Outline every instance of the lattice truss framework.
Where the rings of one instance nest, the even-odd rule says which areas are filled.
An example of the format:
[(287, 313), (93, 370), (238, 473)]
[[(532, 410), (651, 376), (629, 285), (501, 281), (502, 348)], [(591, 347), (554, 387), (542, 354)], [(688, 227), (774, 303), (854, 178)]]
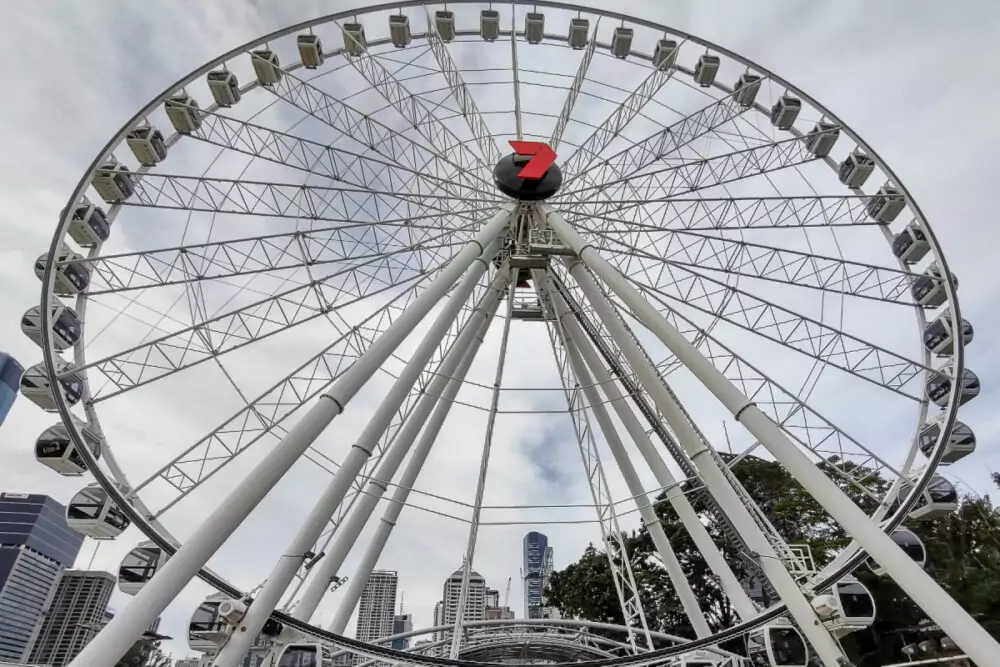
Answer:
[[(337, 73), (354, 76), (374, 93), (368, 96), (333, 96), (323, 78), (289, 66), (277, 84), (255, 91), (326, 134), (271, 129), (264, 120), (244, 119), (225, 109), (209, 109), (199, 129), (182, 139), (223, 155), (249, 157), (279, 170), (280, 179), (171, 173), (171, 162), (142, 174), (120, 213), (223, 216), (274, 223), (275, 232), (142, 250), (100, 253), (75, 261), (91, 270), (90, 300), (124, 312), (138, 299), (159, 289), (181, 290), (192, 306), (189, 320), (172, 328), (154, 325), (142, 342), (89, 360), (84, 366), (96, 403), (114, 409), (116, 398), (210, 362), (224, 367), (229, 354), (313, 322), (328, 321), (329, 342), (272, 387), (245, 399), (246, 405), (132, 489), (140, 496), (151, 484), (172, 495), (154, 512), (160, 516), (258, 442), (274, 447), (286, 432), (285, 424), (361, 356), (503, 200), (492, 184), (492, 167), (501, 153), (491, 128), (496, 113), (480, 102), (455, 53), (433, 30), (409, 59), (381, 46), (360, 56), (331, 55)], [(588, 75), (608, 50), (594, 39), (559, 85), (566, 101), (546, 119), (563, 151), (564, 187), (552, 203), (657, 309), (801, 446), (823, 460), (833, 455), (896, 476), (893, 466), (807, 403), (800, 388), (785, 386), (729, 344), (722, 331), (732, 328), (799, 354), (803, 364), (834, 369), (918, 406), (924, 399), (920, 380), (928, 369), (922, 354), (894, 352), (891, 346), (798, 310), (768, 284), (843, 302), (858, 297), (890, 309), (909, 304), (913, 272), (868, 259), (854, 260), (781, 242), (820, 230), (873, 243), (870, 194), (841, 187), (782, 195), (785, 177), (822, 166), (799, 135), (768, 136), (748, 117), (760, 111), (738, 103), (724, 86), (668, 123), (659, 96), (688, 71), (645, 68), (634, 89), (618, 89), (614, 110), (601, 120), (581, 121), (574, 116), (581, 106), (613, 88)], [(592, 432), (554, 323), (547, 326), (609, 554), (627, 567), (616, 569), (616, 585), (628, 622), (642, 635), (645, 623)], [(466, 309), (444, 339), (324, 535), (327, 540), (352, 505), (471, 311)], [(209, 306), (205, 285), (241, 290), (261, 276), (282, 285), (234, 308)], [(662, 351), (651, 360), (665, 377), (678, 370), (678, 360)], [(557, 261), (551, 269), (582, 305), (587, 303)], [(382, 303), (362, 317), (351, 315), (356, 305), (377, 300)], [(336, 467), (326, 456), (313, 451), (309, 457), (325, 469)], [(638, 328), (623, 305), (611, 297), (627, 323)], [(860, 484), (848, 469), (841, 472), (846, 482)], [(470, 304), (486, 289), (482, 279)]]

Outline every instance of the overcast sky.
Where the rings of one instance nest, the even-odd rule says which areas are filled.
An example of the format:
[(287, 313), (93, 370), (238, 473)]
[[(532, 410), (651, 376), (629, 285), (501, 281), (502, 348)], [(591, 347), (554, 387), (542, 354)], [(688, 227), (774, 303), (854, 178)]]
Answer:
[[(994, 119), (1000, 53), (995, 42), (1000, 8), (983, 0), (956, 6), (932, 2), (772, 2), (762, 3), (631, 0), (615, 8), (696, 34), (759, 62), (818, 98), (878, 150), (916, 198), (937, 234), (960, 284), (963, 315), (977, 328), (966, 362), (983, 379), (983, 394), (960, 414), (979, 437), (980, 451), (950, 472), (979, 492), (989, 492), (988, 471), (1000, 469), (1000, 419), (993, 409), (1000, 354), (992, 333), (1000, 323), (992, 197), (1000, 171), (994, 161), (1000, 142)], [(31, 262), (47, 248), (59, 212), (88, 162), (125, 120), (172, 81), (226, 50), (288, 24), (342, 9), (346, 3), (315, 0), (295, 3), (225, 0), (209, 4), (111, 1), (100, 3), (36, 1), (7, 14), (0, 35), (19, 65), (8, 67), (0, 171), (0, 219), (6, 236), (0, 246), (0, 347), (30, 366), (40, 358), (38, 349), (19, 332), (19, 315), (39, 299)], [(131, 480), (142, 480), (243, 404), (217, 368), (206, 366), (188, 375), (110, 400), (98, 409), (115, 451)], [(588, 503), (589, 493), (564, 414), (503, 415), (498, 421), (486, 497), (489, 505)], [(212, 561), (213, 568), (246, 590), (261, 582), (330, 476), (311, 463), (301, 462)], [(408, 508), (378, 567), (398, 570), (406, 611), (415, 613), (415, 627), (428, 626), (445, 577), (460, 565), (468, 524)], [(844, 378), (826, 380), (814, 393), (822, 412), (895, 464), (913, 427), (913, 405)], [(549, 534), (558, 568), (575, 560), (586, 543), (601, 538), (595, 524), (483, 526), (474, 566), (501, 591), (512, 576), (511, 606), (521, 613), (520, 537), (533, 528)], [(34, 462), (33, 439), (54, 420), (22, 397), (0, 431), (3, 460), (0, 491), (48, 493), (65, 504), (86, 480), (62, 478)], [(482, 440), (483, 410), (456, 406), (417, 489), (471, 503)], [(232, 355), (225, 366), (248, 396), (257, 394), (330, 342), (329, 330), (317, 324)], [(548, 344), (541, 326), (514, 326), (504, 386), (549, 389), (505, 394), (505, 409), (559, 409), (554, 363), (532, 356)], [(110, 246), (116, 253), (204, 240), (212, 223), (208, 216), (129, 210), (119, 217)], [(140, 341), (159, 312), (188, 317), (185, 304), (170, 306), (183, 291), (148, 291), (128, 309), (131, 315), (112, 321), (113, 311), (94, 309), (93, 318), (108, 325), (90, 358)], [(912, 315), (865, 303), (843, 306), (843, 320), (857, 335), (915, 353)], [(163, 518), (181, 541), (265, 452), (252, 450)], [(389, 384), (384, 375), (360, 395), (317, 447), (335, 461), (341, 460)], [(324, 127), (256, 92), (235, 113), (241, 119), (261, 110), (256, 122), (312, 138), (324, 138)], [(727, 341), (748, 344), (764, 369), (798, 389), (810, 367), (801, 357), (783, 357), (733, 331)], [(183, 656), (187, 619), (208, 589), (193, 583), (165, 614), (161, 631), (179, 639), (168, 647)], [(112, 569), (141, 536), (131, 530), (114, 543), (86, 542), (76, 566)], [(212, 175), (289, 181), (295, 173), (227, 156), (214, 165)], [(216, 152), (185, 141), (162, 169), (163, 173), (200, 174)], [(590, 520), (591, 509), (493, 512), (488, 521)], [(212, 238), (288, 230), (272, 223), (220, 217), (211, 228)], [(859, 234), (852, 243), (879, 245), (840, 248), (847, 258), (890, 264), (888, 250), (875, 234)], [(634, 87), (641, 81), (639, 71), (598, 56), (592, 68), (619, 85)], [(500, 325), (494, 326), (472, 373), (476, 381), (491, 385)], [(547, 59), (521, 52), (538, 69), (573, 75), (579, 55), (560, 50)], [(528, 87), (524, 105), (556, 114), (564, 93)], [(608, 101), (581, 100), (579, 118), (597, 124), (623, 95), (606, 91)], [(693, 411), (718, 438), (724, 414), (693, 393)], [(320, 80), (325, 89), (347, 95), (361, 81), (352, 70)], [(490, 67), (475, 45), (454, 44), (453, 51), (463, 67)], [(467, 518), (468, 508), (414, 493), (411, 502)], [(510, 109), (510, 100), (491, 89), (478, 100), (484, 112)], [(783, 303), (807, 313), (818, 307), (815, 294), (795, 294)], [(679, 104), (698, 109), (696, 93), (672, 84)], [(462, 397), (481, 406), (489, 400), (487, 388), (467, 387)], [(500, 135), (511, 132), (510, 119), (489, 113), (491, 128)], [(338, 600), (332, 595), (313, 620), (329, 623)], [(476, 8), (456, 6), (461, 27), (473, 27)], [(205, 297), (218, 308), (235, 292), (230, 286)], [(170, 499), (169, 490), (153, 484), (149, 489), (156, 506)], [(859, 402), (870, 396), (886, 407), (859, 413)], [(567, 129), (568, 145), (588, 136), (584, 126)], [(253, 288), (274, 292), (280, 281), (260, 279)], [(351, 574), (360, 554), (353, 552), (341, 574)], [(532, 121), (546, 137), (552, 121), (536, 119)], [(116, 592), (112, 605), (121, 611), (128, 598)], [(747, 441), (730, 422), (728, 430), (736, 443)], [(781, 298), (779, 289), (761, 288), (768, 298)], [(620, 478), (612, 474), (612, 487), (623, 496)], [(622, 521), (628, 528), (637, 525), (634, 512)], [(548, 29), (562, 31), (562, 14)], [(901, 344), (896, 331), (912, 332)]]

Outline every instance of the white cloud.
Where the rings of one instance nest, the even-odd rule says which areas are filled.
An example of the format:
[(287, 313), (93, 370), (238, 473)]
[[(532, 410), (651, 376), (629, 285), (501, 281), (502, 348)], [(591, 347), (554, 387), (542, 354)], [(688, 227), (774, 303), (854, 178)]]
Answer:
[[(961, 283), (963, 313), (978, 329), (966, 360), (984, 381), (984, 395), (961, 411), (980, 439), (981, 451), (952, 470), (979, 492), (988, 492), (987, 472), (1000, 466), (992, 445), (1000, 433), (1000, 423), (991, 415), (993, 370), (999, 365), (991, 330), (998, 325), (994, 247), (986, 203), (999, 171), (991, 159), (1000, 140), (989, 113), (997, 94), (972, 77), (970, 64), (996, 61), (995, 31), (1000, 14), (992, 5), (956, 13), (937, 3), (839, 3), (836, 11), (814, 4), (672, 3), (633, 0), (618, 7), (711, 40), (761, 63), (809, 92), (848, 122), (893, 166), (929, 218)], [(49, 244), (52, 226), (85, 165), (126, 118), (171, 82), (221, 52), (281, 26), (342, 9), (341, 3), (317, 1), (279, 5), (228, 0), (210, 5), (152, 3), (137, 5), (119, 0), (85, 8), (70, 2), (34, 3), (7, 18), (0, 37), (28, 66), (10, 69), (0, 169), (0, 217), (7, 240), (1, 245), (0, 336), (4, 349), (30, 365), (39, 352), (18, 330), (19, 315), (39, 299), (30, 264)], [(97, 408), (116, 453), (132, 480), (143, 479), (243, 405), (217, 366), (210, 361), (197, 369), (108, 401)], [(565, 414), (502, 415), (498, 420), (485, 503), (492, 506), (589, 503), (590, 498)], [(329, 477), (314, 465), (300, 461), (212, 561), (211, 566), (244, 589), (261, 582)], [(443, 579), (461, 563), (467, 524), (408, 507), (378, 567), (398, 569), (407, 607), (419, 625), (428, 625)], [(913, 429), (914, 404), (828, 369), (810, 398), (824, 415), (896, 464)], [(110, 247), (114, 252), (307, 228), (303, 221), (194, 213), (188, 225), (182, 213), (128, 209), (116, 224)], [(472, 502), (485, 423), (484, 410), (456, 405), (410, 502), (468, 518), (470, 508), (431, 498), (425, 492)], [(520, 608), (520, 537), (534, 527), (549, 535), (558, 568), (572, 561), (587, 542), (600, 540), (595, 524), (483, 525), (475, 565), (500, 590), (512, 576), (511, 605)], [(20, 398), (0, 432), (5, 454), (0, 489), (43, 492), (65, 503), (84, 481), (60, 478), (32, 460), (32, 442), (54, 420)], [(317, 321), (222, 358), (247, 396), (255, 395), (330, 342), (330, 326)], [(549, 346), (541, 325), (519, 324), (512, 332), (504, 386), (547, 390), (504, 393), (502, 410), (563, 406), (552, 361), (540, 361)], [(518, 45), (527, 135), (548, 136), (554, 121), (536, 114), (559, 112), (568, 78), (531, 73), (530, 68), (573, 76), (579, 55), (564, 49)], [(882, 304), (848, 302), (842, 307), (828, 295), (822, 302), (824, 320), (911, 356), (917, 352), (911, 316), (889, 313)], [(597, 55), (589, 81), (578, 104), (579, 119), (596, 125), (613, 109), (639, 81), (639, 66)], [(265, 453), (261, 446), (246, 452), (217, 477), (168, 512), (163, 521), (182, 541)], [(261, 110), (255, 122), (342, 147), (353, 144), (297, 110), (257, 91), (232, 112), (240, 119)], [(390, 384), (382, 374), (354, 399), (316, 447), (339, 462)], [(731, 327), (721, 327), (718, 336), (796, 390), (810, 363)], [(710, 101), (686, 81), (677, 81), (624, 135), (634, 141)], [(503, 143), (513, 132), (508, 72), (468, 74), (490, 126)], [(672, 380), (705, 430), (722, 448), (724, 418), (734, 447), (752, 442), (683, 371)], [(227, 153), (208, 172), (213, 177), (306, 182), (301, 172)], [(191, 317), (179, 288), (143, 291), (126, 313), (149, 324), (164, 312), (184, 323)], [(309, 280), (299, 271), (208, 288), (210, 308), (231, 309), (259, 295), (224, 304), (241, 285), (269, 293)], [(499, 343), (499, 325), (494, 326), (470, 375), (482, 387), (465, 386), (459, 400), (486, 405)], [(162, 631), (177, 638), (169, 647), (183, 654), (187, 617), (208, 590), (195, 582), (165, 613)], [(150, 330), (127, 316), (114, 321), (90, 349), (91, 360), (139, 342)], [(739, 287), (815, 315), (820, 310), (819, 294), (742, 279)], [(483, 523), (591, 519), (591, 509), (486, 510)], [(196, 142), (179, 143), (161, 173), (201, 174), (218, 152)], [(111, 569), (141, 537), (132, 530), (116, 542), (85, 546), (77, 565)], [(885, 263), (889, 253), (872, 232), (838, 231), (846, 258)], [(463, 67), (503, 67), (511, 60), (508, 45), (497, 42), (488, 53), (477, 44), (453, 44), (452, 53)], [(787, 243), (804, 252), (812, 240), (825, 255), (836, 251), (826, 230), (808, 234), (753, 232), (743, 237), (758, 243)], [(352, 68), (323, 76), (315, 84), (346, 98), (362, 88)], [(124, 301), (110, 296), (91, 308), (91, 329), (108, 322)], [(564, 136), (563, 155), (590, 134), (590, 128), (571, 124)], [(389, 108), (374, 116), (426, 144)], [(160, 505), (173, 497), (163, 483), (150, 486), (150, 505)], [(414, 91), (443, 86), (440, 75), (409, 82)], [(803, 181), (782, 174), (775, 183), (784, 191), (802, 189)], [(320, 609), (318, 619), (328, 623), (339, 599), (335, 594)], [(550, 31), (561, 31), (568, 14), (548, 11)], [(288, 40), (275, 45), (285, 64), (297, 60)], [(608, 472), (615, 497), (627, 497), (620, 475)], [(328, 47), (341, 43), (335, 28), (318, 29)], [(377, 104), (374, 94), (349, 97), (358, 109)], [(248, 58), (236, 60), (240, 81), (252, 80)], [(650, 46), (657, 34), (637, 30), (636, 45)], [(695, 147), (720, 153), (729, 150), (717, 141)], [(411, 10), (414, 30), (423, 29), (423, 16)], [(352, 574), (359, 548), (340, 571)], [(639, 472), (649, 489), (656, 484), (642, 466)], [(722, 77), (735, 78), (739, 70), (726, 65)], [(200, 82), (190, 92), (208, 100)], [(402, 63), (415, 49), (392, 54)], [(112, 604), (122, 610), (128, 600), (119, 595)], [(162, 328), (176, 331), (178, 322), (163, 321)], [(838, 192), (827, 174), (826, 193)], [(456, 7), (461, 21), (472, 8)], [(469, 132), (450, 120), (461, 138)], [(638, 525), (634, 512), (622, 524)]]

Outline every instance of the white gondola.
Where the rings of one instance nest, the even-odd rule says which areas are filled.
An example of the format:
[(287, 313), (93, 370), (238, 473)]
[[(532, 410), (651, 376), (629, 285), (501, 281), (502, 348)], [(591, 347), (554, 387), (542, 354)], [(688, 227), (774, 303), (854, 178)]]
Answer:
[(231, 629), (229, 625), (219, 614), (219, 607), (223, 601), (230, 599), (222, 594), (214, 594), (208, 598), (195, 610), (189, 623), (188, 634), (188, 645), (191, 650), (204, 653), (215, 653), (227, 640)]
[(659, 39), (655, 47), (653, 54), (653, 66), (660, 70), (666, 70), (674, 66), (676, 60), (678, 45), (675, 40), (665, 39)]
[(930, 250), (930, 245), (924, 232), (918, 222), (915, 220), (894, 237), (892, 248), (894, 255), (908, 264), (914, 264), (921, 260)]
[(585, 48), (589, 42), (589, 20), (581, 17), (571, 17), (568, 32), (568, 42), (572, 49), (579, 50)]
[(624, 59), (629, 55), (634, 36), (634, 29), (622, 26), (617, 26), (614, 31), (610, 48), (612, 54), (617, 58)]
[(887, 182), (868, 202), (867, 211), (870, 217), (881, 223), (890, 223), (904, 210), (906, 202), (905, 198), (899, 189)]
[(241, 94), (238, 80), (235, 73), (225, 69), (212, 71), (207, 74), (207, 83), (215, 101), (220, 107), (230, 107), (238, 103), (241, 99)]
[[(918, 536), (908, 529), (902, 528), (898, 528), (891, 533), (890, 537), (896, 545), (900, 547), (907, 556), (923, 568), (926, 566), (927, 559), (925, 546)], [(875, 575), (881, 576), (887, 572), (877, 564), (873, 559), (869, 558), (867, 562), (868, 567)]]
[(787, 95), (782, 95), (772, 107), (770, 117), (771, 124), (775, 127), (782, 130), (787, 130), (791, 128), (800, 112), (802, 107), (801, 101), (797, 98)]
[[(938, 475), (933, 475), (916, 503), (910, 512), (909, 518), (915, 520), (932, 520), (950, 515), (958, 509), (958, 493), (953, 484), (943, 477)], [(910, 483), (904, 482), (900, 487), (900, 496), (905, 497), (912, 487)]]
[(253, 68), (257, 79), (260, 84), (264, 86), (272, 86), (280, 82), (283, 73), (280, 67), (280, 62), (277, 54), (269, 49), (260, 49), (252, 51), (250, 55)]
[[(923, 333), (923, 342), (926, 349), (938, 356), (950, 356), (954, 353), (955, 331), (950, 310), (946, 310), (926, 326)], [(961, 333), (964, 345), (968, 346), (974, 339), (974, 330), (971, 324), (963, 318), (961, 326)]]
[[(83, 262), (83, 257), (63, 244), (56, 258), (58, 264), (55, 268), (54, 293), (60, 296), (73, 296), (83, 291), (89, 286), (91, 276), (89, 268)], [(34, 265), (34, 272), (39, 279), (43, 278), (48, 260), (48, 254), (43, 254), (36, 261)]]
[(128, 595), (136, 595), (152, 578), (158, 569), (166, 560), (163, 550), (151, 541), (144, 541), (129, 552), (122, 560), (118, 570), (117, 582), (119, 590)]
[(446, 10), (439, 10), (435, 12), (435, 26), (438, 34), (444, 43), (453, 41), (456, 35), (454, 11)]
[[(78, 317), (73, 309), (56, 300), (51, 306), (51, 331), (55, 349), (60, 352), (74, 346), (80, 339), (82, 327)], [(23, 333), (39, 346), (43, 344), (41, 306), (33, 306), (21, 318), (21, 328)]]
[(525, 16), (525, 27), (524, 29), (526, 41), (530, 44), (537, 44), (542, 41), (544, 34), (544, 14), (536, 12), (528, 12)]
[[(35, 456), (37, 461), (65, 476), (79, 476), (88, 470), (87, 465), (69, 434), (65, 425), (61, 422), (55, 424), (47, 429), (37, 438), (35, 446)], [(86, 444), (95, 458), (99, 458), (101, 453), (101, 440), (85, 426), (81, 424), (80, 430)]]
[(692, 652), (683, 654), (676, 663), (671, 663), (677, 667), (718, 667), (722, 662), (722, 657), (708, 651), (698, 650)]
[[(54, 412), (58, 410), (55, 396), (50, 384), (46, 367), (44, 362), (35, 365), (26, 370), (21, 378), (20, 385), (21, 394), (47, 412)], [(62, 397), (69, 406), (75, 405), (82, 398), (83, 380), (73, 363), (58, 359), (57, 368), (60, 375), (57, 383)]]
[(814, 126), (810, 134), (804, 137), (805, 146), (809, 153), (816, 157), (824, 157), (828, 156), (839, 137), (840, 131), (837, 125), (823, 121), (821, 121)]
[(67, 231), (76, 244), (84, 248), (92, 247), (107, 240), (110, 235), (110, 224), (103, 209), (98, 206), (92, 204), (84, 197), (75, 208)]
[(391, 41), (396, 48), (403, 48), (407, 46), (411, 43), (412, 39), (408, 16), (401, 14), (389, 15), (389, 30)]
[(325, 59), (322, 43), (319, 37), (313, 34), (303, 34), (297, 36), (296, 40), (301, 62), (308, 69), (315, 69), (324, 63)]
[[(949, 364), (943, 368), (931, 374), (925, 385), (926, 395), (934, 404), (940, 407), (946, 407), (952, 387), (952, 381), (953, 367)], [(969, 369), (965, 367), (960, 385), (959, 405), (964, 405), (980, 394), (981, 386), (978, 377)]]
[(181, 93), (166, 100), (164, 104), (165, 111), (175, 130), (180, 133), (190, 133), (199, 129), (202, 122), (202, 113), (196, 100), (188, 94)]
[(364, 27), (361, 23), (353, 22), (343, 23), (342, 31), (345, 51), (349, 56), (360, 56), (367, 50), (367, 42)]
[(693, 73), (694, 81), (702, 87), (710, 87), (714, 82), (721, 63), (721, 59), (717, 56), (709, 54), (704, 54), (699, 57), (694, 68)]
[(875, 168), (875, 164), (874, 160), (859, 149), (854, 149), (844, 160), (839, 166), (838, 171), (838, 177), (841, 183), (852, 188), (859, 188), (865, 183)]
[(168, 154), (164, 136), (161, 131), (145, 124), (130, 131), (126, 134), (126, 141), (138, 162), (144, 166), (153, 166), (164, 160)]
[(276, 667), (334, 667), (333, 651), (329, 647), (316, 643), (296, 643), (285, 646), (280, 655)]
[[(962, 422), (955, 420), (948, 441), (945, 445), (945, 450), (940, 460), (940, 465), (949, 465), (973, 453), (976, 448), (976, 437), (971, 428)], [(927, 457), (931, 456), (940, 435), (945, 415), (940, 416), (927, 422), (922, 426), (919, 436), (918, 443), (922, 453)]]
[(748, 662), (753, 667), (808, 667), (809, 661), (809, 653), (805, 642), (800, 632), (796, 628), (789, 625), (769, 625), (752, 631), (747, 637)]
[(838, 638), (855, 631), (869, 627), (874, 621), (876, 612), (874, 598), (868, 589), (855, 578), (849, 576), (839, 581), (826, 593), (813, 598), (812, 605), (817, 615), (828, 629)]
[(480, 35), (486, 41), (492, 42), (498, 39), (500, 30), (500, 20), (499, 11), (491, 9), (485, 9), (481, 11), (480, 28)]
[(742, 107), (748, 107), (752, 106), (760, 87), (761, 76), (752, 73), (746, 72), (742, 74), (734, 85), (733, 92), (734, 100)]
[[(914, 279), (911, 285), (911, 295), (918, 304), (924, 307), (929, 308), (941, 306), (947, 299), (943, 276), (940, 268), (935, 261), (925, 270), (924, 274)], [(950, 278), (954, 289), (957, 289), (959, 282), (955, 275), (951, 273)]]
[(92, 185), (99, 195), (109, 204), (118, 203), (127, 199), (135, 192), (135, 177), (129, 169), (112, 158), (101, 166), (95, 173), (92, 180)]
[(66, 519), (69, 528), (94, 539), (114, 539), (130, 526), (130, 521), (124, 512), (114, 502), (106, 491), (98, 483), (92, 483), (76, 494), (67, 506)]

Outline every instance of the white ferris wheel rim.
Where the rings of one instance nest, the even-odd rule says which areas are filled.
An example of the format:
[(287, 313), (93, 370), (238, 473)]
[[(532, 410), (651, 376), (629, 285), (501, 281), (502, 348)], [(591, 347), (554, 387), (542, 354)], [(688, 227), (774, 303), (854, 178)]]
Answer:
[[(55, 298), (53, 292), (55, 258), (71, 221), (73, 207), (81, 198), (95, 172), (124, 140), (126, 134), (168, 98), (209, 71), (268, 42), (323, 24), (381, 11), (425, 6), (421, 0), (407, 0), (340, 12), (287, 27), (236, 48), (197, 69), (172, 85), (127, 121), (95, 159), (74, 190), (54, 235), (45, 272), (41, 299), (43, 352), (53, 386), (57, 375), (53, 361), (58, 357), (50, 332), (50, 305)], [(653, 29), (702, 46), (737, 62), (791, 91), (830, 121), (834, 123), (875, 161), (877, 166), (903, 193), (910, 211), (926, 231), (931, 250), (944, 275), (949, 275), (948, 265), (929, 224), (905, 186), (871, 147), (847, 125), (805, 92), (755, 63), (713, 43), (654, 22), (613, 12), (561, 2), (510, 0), (503, 5), (532, 5), (549, 8), (584, 12), (592, 16), (602, 16)], [(956, 418), (959, 400), (958, 383), (953, 383), (939, 440), (929, 463), (895, 513), (885, 522), (884, 529), (888, 533), (899, 524), (916, 501), (935, 471)], [(173, 551), (175, 543), (163, 529), (146, 521), (140, 497), (136, 496), (133, 521), (146, 535), (169, 553)], [(123, 472), (115, 466), (113, 455), (104, 459), (110, 466), (110, 478), (89, 461), (99, 482), (120, 505), (124, 498), (114, 482), (127, 487), (128, 481)], [(60, 393), (55, 392), (59, 412), (73, 440), (86, 458), (90, 455), (78, 426), (70, 417), (70, 409)], [(862, 560), (865, 554), (852, 542), (853, 557), (835, 563), (840, 567), (835, 571), (824, 570), (817, 578), (821, 583), (831, 582)], [(779, 604), (766, 611), (759, 622), (734, 626), (735, 633), (723, 632), (709, 639), (719, 642), (721, 635), (740, 634), (779, 615), (784, 606)], [(964, 348), (962, 338), (958, 335), (951, 361), (953, 377), (960, 377), (963, 370)], [(961, 322), (957, 291), (950, 281), (943, 281), (948, 303), (956, 322)], [(77, 365), (85, 365), (85, 339), (75, 349)], [(83, 292), (76, 303), (82, 320), (86, 311), (87, 293)], [(98, 415), (92, 404), (85, 405), (88, 418), (100, 428)], [(918, 450), (914, 437), (903, 472), (909, 468)], [(915, 308), (919, 334), (926, 323), (923, 310)], [(622, 664), (641, 661), (637, 658), (608, 661), (600, 664)], [(890, 504), (885, 503), (878, 509), (879, 519), (887, 513)], [(679, 647), (658, 655), (662, 657), (683, 651)], [(727, 94), (731, 91), (717, 82), (712, 86)], [(454, 5), (471, 4), (474, 0), (452, 0)], [(207, 573), (214, 586), (225, 582)], [(435, 659), (428, 664), (459, 664)], [(930, 352), (925, 352), (924, 366), (930, 366)], [(703, 639), (696, 644), (702, 647), (713, 642)], [(298, 63), (283, 69), (293, 71), (302, 65)], [(121, 205), (115, 205), (110, 214), (116, 214)], [(90, 254), (95, 257), (100, 251), (99, 245)], [(546, 34), (545, 41), (559, 38)], [(126, 513), (134, 510), (125, 502)], [(318, 631), (317, 636), (327, 636), (326, 631)], [(426, 37), (415, 33), (414, 40)], [(883, 228), (891, 244), (892, 236)], [(916, 428), (923, 420), (923, 412)]]

